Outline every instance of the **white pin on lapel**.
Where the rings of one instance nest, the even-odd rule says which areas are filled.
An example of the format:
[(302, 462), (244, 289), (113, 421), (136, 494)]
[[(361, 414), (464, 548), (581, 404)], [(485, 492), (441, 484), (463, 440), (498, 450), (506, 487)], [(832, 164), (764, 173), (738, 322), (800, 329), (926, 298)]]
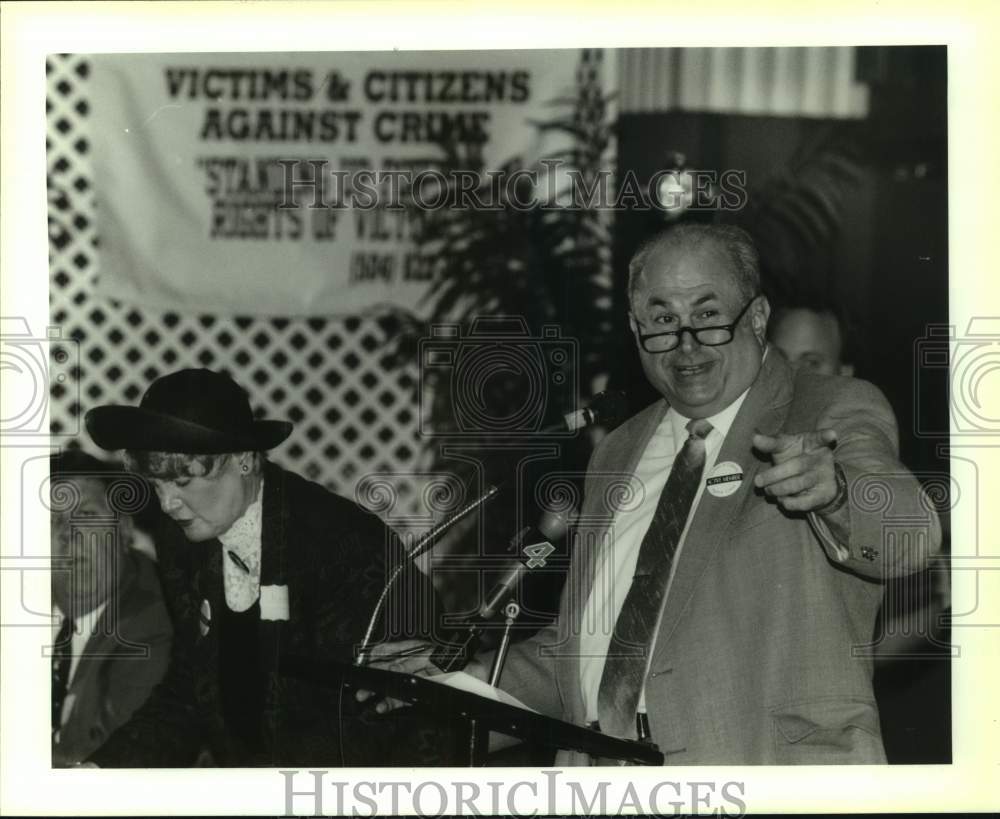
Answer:
[(262, 620), (285, 621), (289, 620), (289, 602), (287, 585), (263, 585), (260, 589), (260, 616)]
[(706, 487), (711, 496), (722, 498), (733, 494), (738, 490), (743, 479), (743, 472), (741, 467), (737, 462), (725, 461), (714, 465), (706, 479)]

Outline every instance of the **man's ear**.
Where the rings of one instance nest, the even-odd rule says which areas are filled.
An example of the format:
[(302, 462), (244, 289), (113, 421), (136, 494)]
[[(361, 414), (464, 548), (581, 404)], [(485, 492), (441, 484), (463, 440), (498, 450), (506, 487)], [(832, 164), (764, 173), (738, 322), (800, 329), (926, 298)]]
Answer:
[(629, 326), (637, 342), (638, 342), (639, 330), (638, 325), (633, 313), (630, 311), (628, 314)]
[(762, 294), (756, 298), (756, 303), (751, 309), (751, 319), (753, 331), (758, 340), (763, 347), (766, 342), (766, 337), (767, 327), (771, 311), (770, 305), (767, 297)]

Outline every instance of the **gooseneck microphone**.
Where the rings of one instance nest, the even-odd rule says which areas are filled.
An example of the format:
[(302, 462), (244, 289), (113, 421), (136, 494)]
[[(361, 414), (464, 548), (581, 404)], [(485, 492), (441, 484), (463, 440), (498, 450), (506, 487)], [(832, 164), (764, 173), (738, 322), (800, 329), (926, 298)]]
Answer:
[(465, 666), (477, 650), (483, 628), (515, 593), (523, 577), (532, 571), (544, 568), (548, 558), (555, 550), (553, 543), (559, 541), (566, 533), (575, 511), (565, 513), (545, 512), (536, 527), (526, 526), (509, 541), (508, 551), (518, 556), (508, 563), (501, 577), (492, 588), (475, 614), (464, 623), (458, 627), (448, 645), (439, 646), (431, 655), (431, 662), (444, 672), (459, 670)]
[(478, 509), (491, 499), (500, 491), (500, 487), (492, 484), (483, 494), (448, 517), (421, 538), (399, 563), (392, 572), (377, 600), (355, 660), (355, 666), (361, 666), (365, 664), (375, 626), (382, 611), (389, 593), (402, 572), (420, 556), (430, 549), (444, 533), (459, 521)]
[[(474, 618), (480, 623), (490, 619), (509, 597), (526, 571), (545, 566), (545, 559), (554, 549), (552, 542), (560, 539), (565, 533), (568, 524), (567, 517), (549, 513), (541, 519), (537, 528), (528, 527), (513, 538), (509, 547), (514, 552), (524, 556), (513, 563), (490, 593)], [(462, 519), (477, 510), (501, 491), (501, 487), (493, 485), (483, 494), (446, 519), (418, 541), (391, 573), (376, 603), (355, 660), (356, 667), (367, 663), (373, 633), (390, 591), (404, 570), (420, 556), (433, 547), (441, 535)], [(541, 434), (573, 432), (595, 425), (614, 427), (627, 416), (628, 404), (624, 391), (604, 391), (594, 396), (587, 407), (564, 415), (562, 422), (541, 430)]]
[(565, 514), (546, 512), (536, 527), (526, 527), (511, 539), (509, 550), (521, 555), (509, 564), (503, 576), (492, 588), (476, 615), (483, 620), (490, 620), (515, 592), (518, 584), (523, 576), (532, 570), (546, 566), (546, 559), (554, 550), (553, 543), (562, 539), (566, 532), (570, 521)]
[(624, 391), (610, 390), (598, 393), (592, 398), (587, 407), (564, 415), (562, 422), (550, 426), (541, 431), (545, 433), (575, 432), (596, 425), (615, 427), (628, 415), (628, 402)]

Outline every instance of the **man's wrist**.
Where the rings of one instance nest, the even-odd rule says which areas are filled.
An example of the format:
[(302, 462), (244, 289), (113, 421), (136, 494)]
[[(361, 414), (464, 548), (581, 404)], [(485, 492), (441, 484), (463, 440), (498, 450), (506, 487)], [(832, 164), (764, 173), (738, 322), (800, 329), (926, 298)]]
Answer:
[(828, 503), (824, 506), (816, 510), (817, 514), (825, 517), (840, 511), (847, 502), (849, 493), (847, 480), (843, 468), (839, 463), (834, 462), (834, 470), (837, 487), (837, 491), (835, 497)]

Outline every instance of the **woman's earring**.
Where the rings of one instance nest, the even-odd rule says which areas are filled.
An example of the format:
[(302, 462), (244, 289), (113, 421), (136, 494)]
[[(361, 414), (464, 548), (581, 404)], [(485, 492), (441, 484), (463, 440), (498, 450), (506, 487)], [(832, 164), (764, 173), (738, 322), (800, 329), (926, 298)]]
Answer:
[(250, 467), (247, 463), (243, 462), (241, 466), (241, 470), (243, 474), (248, 474), (250, 471)]

